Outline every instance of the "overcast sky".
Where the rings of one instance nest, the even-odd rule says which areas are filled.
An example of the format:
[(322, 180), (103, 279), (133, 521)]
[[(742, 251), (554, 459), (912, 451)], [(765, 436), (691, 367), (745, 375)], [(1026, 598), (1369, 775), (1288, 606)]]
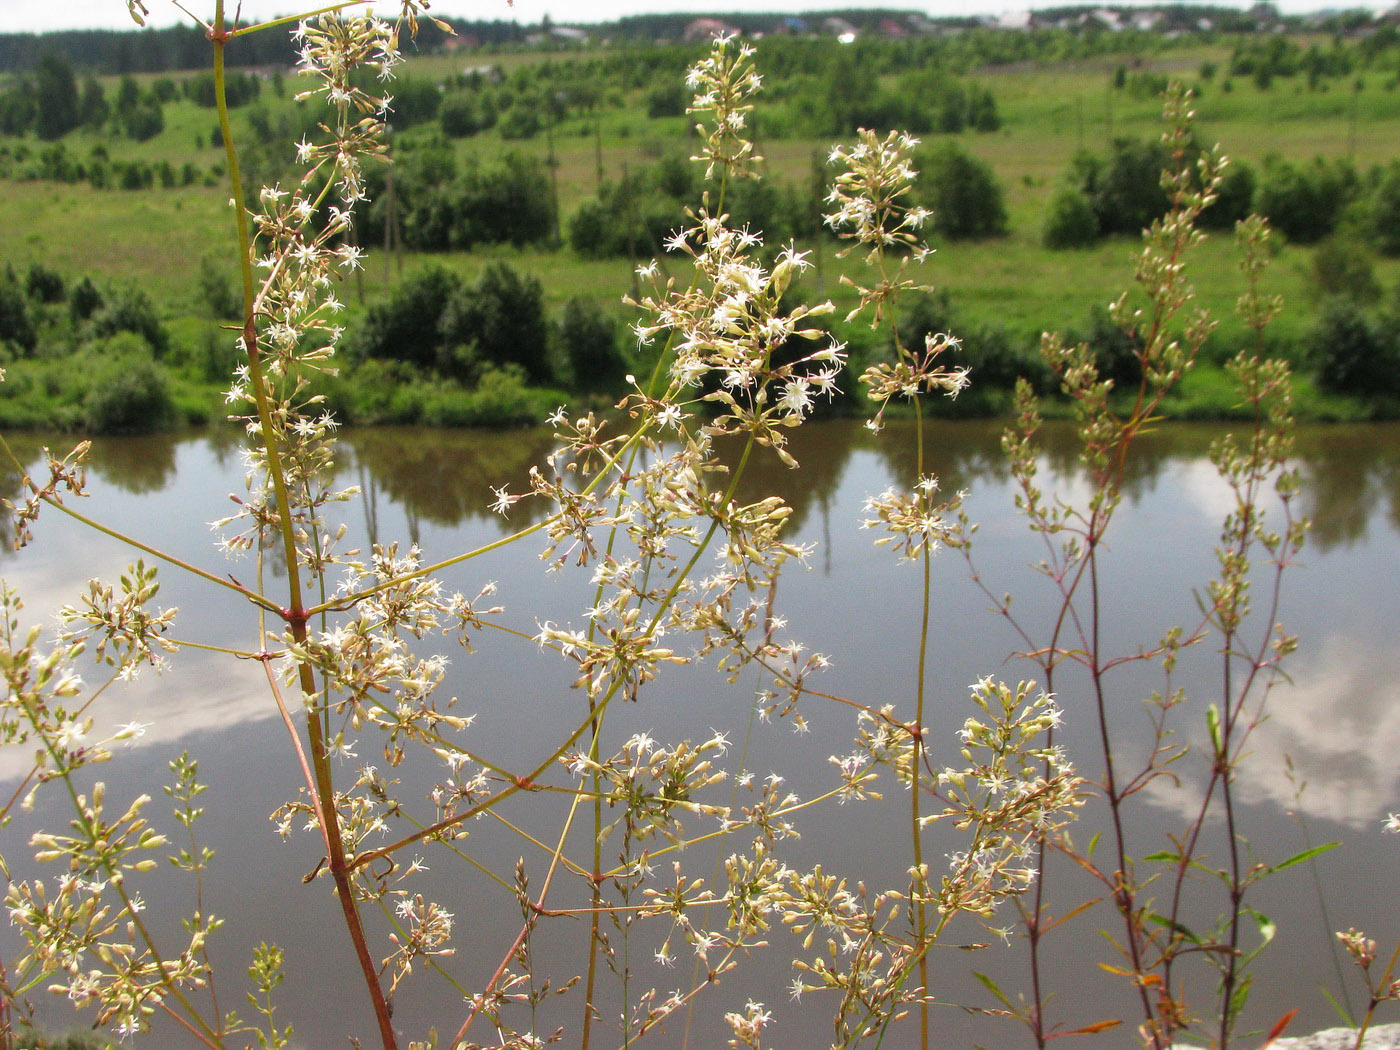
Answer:
[[(916, 0), (908, 4), (893, 0), (831, 0), (825, 4), (811, 0), (585, 0), (517, 0), (512, 8), (503, 0), (435, 0), (434, 13), (472, 19), (512, 19), (528, 23), (537, 22), (546, 13), (556, 22), (609, 21), (624, 15), (640, 13), (754, 11), (796, 11), (843, 7), (887, 7), (924, 11), (934, 16), (1000, 13), (1037, 6), (1058, 6), (1054, 0), (1038, 4), (1010, 3), (1005, 0)], [(124, 0), (0, 0), (0, 31), (39, 31), (70, 28), (120, 28), (132, 26)], [(268, 18), (300, 9), (288, 0), (244, 0), (244, 17)], [(1286, 13), (1300, 13), (1324, 6), (1375, 7), (1375, 0), (1358, 0), (1354, 3), (1319, 0), (1281, 0), (1276, 5)], [(185, 17), (167, 0), (146, 0), (153, 25), (170, 24)], [(213, 11), (213, 0), (190, 0), (183, 6), (207, 18)], [(1249, 7), (1251, 0), (1225, 0), (1230, 6)], [(1117, 1), (1116, 6), (1148, 6), (1144, 3)], [(231, 11), (237, 0), (226, 0)]]

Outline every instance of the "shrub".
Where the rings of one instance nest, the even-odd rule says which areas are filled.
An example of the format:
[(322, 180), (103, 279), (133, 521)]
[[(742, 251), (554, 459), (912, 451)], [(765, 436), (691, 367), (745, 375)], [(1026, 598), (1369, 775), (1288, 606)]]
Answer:
[(517, 102), (501, 115), (496, 126), (502, 138), (509, 140), (524, 140), (533, 138), (539, 133), (541, 125), (538, 110), (528, 102)]
[(1384, 255), (1392, 257), (1400, 256), (1400, 162), (1392, 162), (1384, 171), (1375, 189), (1371, 207), (1371, 222), (1377, 248)]
[(1223, 176), (1214, 201), (1201, 215), (1201, 225), (1205, 228), (1219, 230), (1233, 230), (1236, 224), (1251, 214), (1256, 187), (1256, 180), (1252, 169), (1245, 163), (1233, 160)]
[(74, 322), (86, 321), (105, 304), (105, 298), (90, 278), (85, 276), (75, 284), (69, 294), (69, 305), (70, 315)]
[(469, 137), (488, 127), (477, 101), (477, 93), (470, 91), (454, 91), (444, 96), (439, 105), (437, 114), (443, 133), (454, 138)]
[(164, 116), (159, 102), (153, 99), (148, 99), (121, 114), (121, 122), (124, 133), (136, 142), (145, 142), (164, 131)]
[(662, 82), (653, 85), (647, 94), (646, 102), (648, 117), (655, 118), (678, 116), (684, 116), (690, 100), (682, 84), (669, 77)]
[(1308, 244), (1314, 243), (1333, 232), (1344, 207), (1356, 194), (1355, 172), (1343, 163), (1329, 163), (1317, 157), (1310, 165), (1300, 166), (1275, 155), (1266, 159), (1255, 197), (1255, 207), (1273, 226), (1294, 242)]
[(347, 349), (351, 357), (403, 361), (424, 368), (435, 368), (441, 335), (441, 321), (446, 304), (460, 292), (461, 279), (441, 266), (434, 265), (412, 274), (406, 278), (387, 296), (369, 307), (362, 322), (351, 336)]
[(941, 234), (951, 240), (957, 240), (998, 236), (1006, 232), (1007, 217), (1001, 189), (990, 167), (950, 143), (921, 155), (918, 189), (925, 206), (931, 209), (933, 226)]
[(34, 302), (49, 304), (63, 301), (66, 293), (66, 287), (63, 275), (39, 263), (32, 263), (26, 272), (25, 285), (26, 294)]
[(1068, 184), (1057, 190), (1050, 201), (1042, 234), (1042, 242), (1047, 247), (1055, 250), (1088, 247), (1098, 239), (1099, 231), (1098, 219), (1089, 198), (1077, 187)]
[(0, 276), (0, 346), (25, 355), (32, 353), (37, 345), (37, 332), (30, 313), (28, 300), (20, 281), (12, 268), (7, 264)]
[(616, 391), (627, 370), (627, 363), (617, 345), (617, 322), (591, 300), (571, 297), (565, 304), (558, 328), (560, 355), (567, 364), (574, 386), (583, 390)]
[(1394, 396), (1400, 392), (1400, 341), (1395, 338), (1396, 328), (1382, 325), (1370, 318), (1354, 298), (1336, 297), (1324, 304), (1318, 321), (1305, 340), (1307, 354), (1314, 367), (1319, 387), (1328, 391), (1345, 394), (1371, 396)]
[[(471, 381), (477, 358), (498, 366), (518, 365), (531, 383), (544, 384), (553, 379), (548, 350), (550, 342), (548, 326), (545, 319), (543, 286), (537, 277), (521, 274), (505, 263), (496, 262), (489, 265), (471, 288), (459, 287), (447, 302), (441, 315), (437, 368), (443, 375)], [(442, 353), (443, 348), (474, 347), (474, 353), (466, 363)]]
[(196, 292), (200, 307), (210, 316), (217, 319), (236, 319), (241, 317), (243, 310), (242, 297), (234, 281), (212, 257), (204, 256), (200, 261), (196, 282)]
[(1072, 162), (1070, 179), (1089, 200), (1097, 220), (1100, 233), (1138, 235), (1167, 210), (1168, 200), (1161, 183), (1161, 173), (1171, 160), (1162, 143), (1120, 139), (1115, 142), (1108, 159), (1081, 152)]
[(82, 403), (82, 424), (88, 431), (99, 434), (142, 433), (165, 429), (173, 419), (174, 407), (165, 370), (147, 356), (141, 340), (131, 332), (101, 342), (93, 351), (93, 365), (88, 377), (90, 387)]
[(103, 304), (93, 313), (88, 322), (88, 336), (102, 338), (121, 332), (129, 332), (139, 335), (145, 340), (150, 352), (158, 358), (165, 355), (169, 348), (169, 337), (152, 301), (143, 291), (132, 288), (114, 290)]
[(1361, 303), (1373, 303), (1381, 297), (1381, 288), (1376, 279), (1370, 254), (1365, 246), (1354, 241), (1336, 237), (1330, 237), (1317, 246), (1313, 253), (1313, 274), (1318, 295), (1323, 298), (1346, 297)]

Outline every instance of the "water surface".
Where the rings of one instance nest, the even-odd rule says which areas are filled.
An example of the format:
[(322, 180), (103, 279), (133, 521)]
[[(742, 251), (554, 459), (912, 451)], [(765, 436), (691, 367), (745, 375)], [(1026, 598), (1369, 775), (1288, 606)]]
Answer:
[[(1240, 787), (1244, 833), (1259, 860), (1271, 864), (1315, 842), (1341, 841), (1341, 848), (1262, 883), (1252, 899), (1280, 930), (1260, 961), (1248, 1018), (1258, 1028), (1297, 1007), (1295, 1032), (1336, 1023), (1323, 991), (1356, 1005), (1359, 986), (1339, 983), (1330, 931), (1361, 925), (1388, 948), (1400, 933), (1392, 892), (1400, 839), (1379, 832), (1385, 813), (1400, 808), (1400, 590), (1400, 427), (1305, 428), (1298, 437), (1304, 509), (1314, 524), (1308, 548), (1285, 580), (1280, 619), (1302, 642), (1252, 739)], [(229, 920), (214, 945), (226, 986), (220, 1008), (244, 1007), (240, 979), (255, 943), (273, 938), (288, 951), (282, 1022), (297, 1026), (296, 1047), (345, 1047), (347, 1036), (374, 1037), (325, 880), (302, 884), (320, 856), (311, 835), (280, 841), (266, 817), (298, 789), (286, 735), (257, 665), (189, 649), (167, 675), (147, 675), (101, 700), (100, 721), (151, 723), (146, 736), (99, 772), (114, 790), (157, 796), (168, 759), (188, 749), (210, 786), (201, 834), (218, 848), (204, 907)], [(896, 425), (877, 439), (853, 423), (809, 425), (793, 437), (800, 470), (761, 458), (744, 478), (742, 499), (777, 491), (793, 505), (792, 536), (814, 547), (807, 567), (786, 574), (777, 598), (789, 634), (832, 659), (816, 687), (830, 693), (911, 710), (921, 579), (861, 529), (867, 496), (915, 480), (911, 436)], [(1106, 552), (1105, 637), (1113, 650), (1131, 652), (1198, 618), (1196, 598), (1216, 569), (1213, 547), (1232, 501), (1205, 456), (1220, 428), (1176, 425), (1149, 436), (1130, 465), (1123, 504)], [(417, 543), (429, 561), (489, 543), (532, 520), (525, 504), (506, 520), (488, 511), (494, 484), (521, 490), (523, 474), (549, 452), (548, 435), (386, 431), (347, 436), (339, 472), (364, 498), (341, 508), (352, 544)], [(256, 566), (216, 553), (208, 525), (243, 487), (243, 464), (234, 434), (101, 440), (93, 452), (90, 508), (105, 522), (207, 568), (252, 582)], [(848, 708), (804, 700), (809, 733), (752, 719), (753, 676), (731, 686), (711, 668), (666, 673), (634, 704), (613, 709), (609, 744), (643, 730), (662, 741), (730, 735), (730, 771), (780, 775), (804, 798), (833, 785), (826, 756), (848, 752), (855, 723)], [(476, 720), (466, 742), (508, 769), (529, 769), (579, 722), (584, 705), (563, 662), (522, 639), (493, 632), (454, 650), (448, 690)], [(1031, 569), (1044, 550), (1015, 514), (1011, 481), (995, 425), (965, 422), (932, 427), (929, 464), (947, 491), (966, 490), (981, 578), (994, 593), (1015, 592), (1015, 610), (1041, 639), (1056, 606), (1045, 580)], [(936, 763), (957, 763), (956, 732), (969, 713), (968, 684), (990, 673), (1014, 680), (1036, 674), (955, 551), (935, 558), (928, 715)], [(807, 812), (781, 855), (882, 885), (901, 886), (909, 858), (906, 797), (886, 782), (887, 803)], [(529, 637), (544, 620), (578, 624), (593, 600), (588, 570), (547, 572), (534, 538), (448, 570), (445, 585), (472, 595), (494, 580), (506, 623)], [(27, 615), (41, 623), (93, 575), (113, 576), (130, 559), (120, 546), (46, 509), (33, 547), (0, 558), (4, 578), (24, 594)], [(774, 1046), (824, 1046), (828, 1012), (819, 994), (790, 1002), (792, 938), (775, 929), (772, 950), (700, 998), (691, 1045), (723, 1045), (718, 1016), (756, 997), (775, 1011)], [(470, 867), (437, 856), (426, 883), (457, 919), (459, 953), (450, 966), (465, 987), (478, 986), (497, 965), (520, 920), (511, 894)], [(1099, 930), (1116, 933), (1117, 918), (1101, 905), (1054, 933), (1051, 1015), (1071, 1026), (1131, 1014), (1132, 998), (1096, 966), (1116, 962)], [(1136, 800), (1133, 849), (1141, 856), (1165, 848), (1198, 804), (1207, 769), (1190, 755)], [(253, 646), (255, 611), (167, 570), (160, 602), (180, 607), (179, 638)], [(995, 1006), (968, 971), (991, 972), (1010, 991), (1027, 986), (1022, 943), (1006, 948), (935, 951), (934, 994), (945, 1003)], [(1219, 657), (1203, 647), (1185, 660), (1179, 682), (1196, 698), (1173, 714), (1177, 740), (1200, 747), (1206, 702), (1219, 698)], [(1112, 725), (1125, 755), (1140, 754), (1151, 738), (1143, 702), (1161, 680), (1127, 670), (1113, 679)], [(464, 1013), (459, 994), (422, 985), (401, 996), (395, 1016), (410, 1038), (455, 1031)], [(473, 826), (470, 855), (506, 877), (519, 856), (538, 886), (546, 854), (505, 826), (485, 820)], [(948, 1008), (934, 1012), (940, 1047), (1030, 1045), (1016, 1024)], [(642, 927), (612, 942), (633, 970), (632, 991), (689, 985), (689, 959), (662, 970), (651, 961), (665, 930)], [(1059, 692), (1068, 723), (1062, 739), (1087, 776), (1097, 776), (1096, 727), (1087, 692), (1070, 678)], [(559, 983), (582, 968), (583, 920), (553, 923), (534, 945), (540, 969)], [(1043, 485), (1073, 499), (1085, 493), (1067, 432), (1051, 428), (1042, 454)], [(534, 795), (502, 811), (542, 839), (557, 831), (560, 806)], [(1049, 874), (1062, 911), (1097, 892), (1061, 864)], [(144, 895), (194, 905), (181, 882), (162, 874)], [(395, 769), (406, 797), (419, 800), (431, 783), (422, 769)], [(540, 1016), (577, 1029), (576, 991)], [(925, 850), (938, 865), (960, 840), (935, 829)], [(23, 754), (0, 753), (0, 776), (13, 785), (26, 767)], [(39, 802), (39, 816), (57, 825), (67, 819), (56, 792)], [(1099, 806), (1088, 806), (1076, 838), (1082, 845), (1103, 822)], [(24, 854), (20, 822), (2, 833), (8, 858)], [(346, 767), (383, 760), (367, 735)], [(993, 939), (970, 923), (955, 929), (952, 944)], [(681, 1046), (684, 1025), (676, 1020), (652, 1045)], [(1212, 981), (1202, 972), (1191, 1004), (1208, 1009)], [(707, 874), (716, 851), (697, 846), (692, 869)], [(174, 1032), (160, 1029), (146, 1045), (184, 1046)], [(1128, 1046), (1127, 1028), (1098, 1038), (1101, 1045)], [(1219, 900), (1213, 895), (1192, 917), (1207, 924)], [(1223, 863), (1216, 826), (1207, 863)], [(581, 887), (564, 886), (558, 901), (581, 900)], [(582, 834), (568, 848), (581, 859), (589, 850)], [(51, 1003), (45, 1011), (60, 1026), (68, 1016)], [(38, 438), (15, 439), (32, 455)]]

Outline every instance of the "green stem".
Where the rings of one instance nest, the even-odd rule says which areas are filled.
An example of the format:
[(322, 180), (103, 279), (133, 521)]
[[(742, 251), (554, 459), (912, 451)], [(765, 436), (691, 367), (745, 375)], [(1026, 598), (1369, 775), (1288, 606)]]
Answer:
[[(214, 26), (210, 35), (214, 50), (214, 80), (219, 123), (225, 146), (237, 227), (244, 300), (243, 342), (269, 478), (272, 483), (288, 574), (289, 606), (281, 614), (298, 646), (306, 643), (308, 615), (302, 604), (301, 565), (297, 552), (291, 496), (281, 460), (280, 435), (273, 419), (272, 399), (259, 350), (252, 266), (252, 245), (243, 184), (227, 106), (224, 51), (231, 34), (225, 29), (224, 0), (216, 0)], [(331, 767), (321, 720), (315, 708), (307, 712), (306, 722), (315, 782), (314, 803), (326, 842), (327, 858), (346, 925), (376, 1017), (384, 1050), (396, 1050), (397, 1042), (387, 1001), (367, 945), (341, 836)], [(306, 698), (317, 694), (312, 668), (303, 663), (299, 669), (299, 684)]]

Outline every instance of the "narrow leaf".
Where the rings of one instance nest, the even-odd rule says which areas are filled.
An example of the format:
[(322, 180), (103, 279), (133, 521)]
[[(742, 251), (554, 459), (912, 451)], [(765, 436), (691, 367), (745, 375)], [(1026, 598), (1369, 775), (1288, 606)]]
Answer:
[(1295, 1008), (1282, 1017), (1273, 1027), (1259, 1050), (1266, 1050), (1283, 1032), (1291, 1022), (1297, 1013), (1297, 1009)]
[(993, 979), (984, 973), (973, 971), (974, 975), (982, 985), (986, 988), (1003, 1004), (1010, 1009), (1015, 1010), (1012, 1004)]
[(1271, 875), (1300, 863), (1310, 860), (1339, 846), (1339, 842), (1332, 842), (1307, 849), (1267, 869), (1267, 874)]
[(1041, 934), (1047, 933), (1062, 924), (1071, 920), (1101, 901), (1103, 897), (1096, 897), (1081, 904), (1062, 917), (1054, 919), (1041, 928)]
[(1177, 853), (1166, 851), (1161, 851), (1145, 856), (1143, 862), (1162, 862), (1179, 863), (1182, 857)]
[(1058, 1032), (1046, 1036), (1046, 1040), (1057, 1038), (1080, 1035), (1095, 1034), (1120, 1026), (1123, 1022), (1117, 1019), (1111, 1019), (1098, 1022), (1080, 1027), (1070, 1031)]

